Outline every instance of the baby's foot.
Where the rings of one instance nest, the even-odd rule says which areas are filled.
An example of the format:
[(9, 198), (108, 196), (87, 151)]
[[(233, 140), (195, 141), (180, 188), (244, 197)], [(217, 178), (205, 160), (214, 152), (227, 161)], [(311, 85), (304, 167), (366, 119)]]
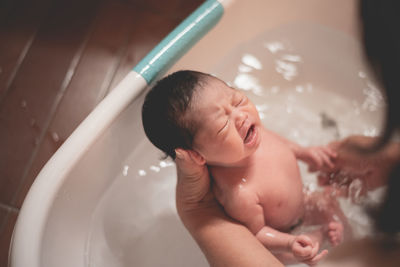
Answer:
[(343, 236), (344, 228), (342, 223), (335, 221), (328, 223), (328, 229), (327, 233), (331, 244), (332, 246), (336, 246), (340, 244), (343, 240)]

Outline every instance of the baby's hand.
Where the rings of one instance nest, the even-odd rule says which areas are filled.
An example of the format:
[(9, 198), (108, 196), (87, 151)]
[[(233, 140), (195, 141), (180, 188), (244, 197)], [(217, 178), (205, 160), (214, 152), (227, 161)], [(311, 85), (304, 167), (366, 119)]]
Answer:
[(317, 242), (314, 244), (310, 238), (308, 236), (304, 235), (300, 235), (294, 237), (290, 245), (293, 254), (298, 261), (305, 263), (309, 265), (313, 265), (317, 264), (319, 260), (320, 260), (327, 255), (328, 251), (324, 250), (319, 253), (318, 254), (319, 248), (319, 243)]
[(313, 172), (319, 170), (324, 170), (324, 171), (333, 169), (335, 167), (334, 160), (337, 156), (337, 154), (334, 150), (329, 147), (325, 146), (314, 146), (316, 147), (311, 147), (303, 148), (299, 156), (299, 159), (304, 161), (305, 162), (309, 165), (309, 171)]

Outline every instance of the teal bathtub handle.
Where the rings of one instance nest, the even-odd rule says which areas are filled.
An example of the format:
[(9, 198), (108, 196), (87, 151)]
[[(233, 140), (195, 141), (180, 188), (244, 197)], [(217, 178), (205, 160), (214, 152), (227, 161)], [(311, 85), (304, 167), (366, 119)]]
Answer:
[(149, 84), (160, 75), (166, 71), (184, 54), (217, 23), (222, 16), (224, 10), (222, 5), (216, 0), (207, 0), (180, 24), (132, 69), (141, 75), (147, 82)]

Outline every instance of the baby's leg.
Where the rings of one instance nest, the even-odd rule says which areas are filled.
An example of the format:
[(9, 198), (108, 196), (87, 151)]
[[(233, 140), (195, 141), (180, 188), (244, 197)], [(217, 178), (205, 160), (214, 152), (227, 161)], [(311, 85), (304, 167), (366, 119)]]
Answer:
[(351, 234), (350, 228), (348, 225), (347, 220), (341, 209), (337, 200), (330, 195), (323, 192), (314, 192), (312, 193), (306, 192), (305, 199), (306, 210), (305, 223), (309, 225), (322, 225), (322, 231), (325, 237), (329, 239), (330, 243), (334, 246), (338, 245), (343, 241), (344, 237), (349, 238)]
[(328, 223), (326, 232), (332, 245), (332, 246), (336, 246), (340, 244), (343, 241), (344, 237), (344, 227), (342, 223), (341, 222), (333, 221)]
[(336, 246), (340, 244), (343, 240), (344, 234), (344, 228), (342, 223), (337, 221), (332, 221), (328, 223), (323, 225), (312, 231), (305, 233), (304, 234), (311, 238), (313, 242), (317, 242), (322, 245), (325, 239), (328, 239), (330, 243), (332, 246)]

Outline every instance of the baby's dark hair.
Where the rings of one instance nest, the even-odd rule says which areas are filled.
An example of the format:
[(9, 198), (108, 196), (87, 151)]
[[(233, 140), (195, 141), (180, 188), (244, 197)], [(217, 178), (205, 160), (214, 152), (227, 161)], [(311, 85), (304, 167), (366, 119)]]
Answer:
[(196, 130), (196, 125), (192, 122), (184, 118), (186, 113), (190, 108), (194, 92), (205, 84), (210, 75), (195, 71), (183, 70), (174, 73), (158, 81), (154, 87), (147, 93), (142, 109), (142, 121), (145, 133), (150, 141), (158, 148), (174, 159), (176, 158), (175, 148), (191, 149), (193, 144), (193, 140)]

